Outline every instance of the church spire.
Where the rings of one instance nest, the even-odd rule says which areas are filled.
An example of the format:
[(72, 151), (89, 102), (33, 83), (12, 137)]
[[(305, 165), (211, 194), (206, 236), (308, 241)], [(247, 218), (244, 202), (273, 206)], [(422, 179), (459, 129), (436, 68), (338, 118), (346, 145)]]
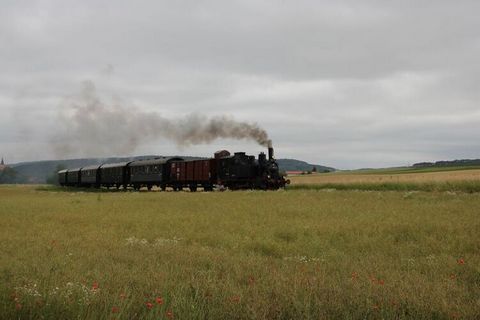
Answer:
[(3, 157), (2, 157), (0, 165), (4, 165), (4, 161)]

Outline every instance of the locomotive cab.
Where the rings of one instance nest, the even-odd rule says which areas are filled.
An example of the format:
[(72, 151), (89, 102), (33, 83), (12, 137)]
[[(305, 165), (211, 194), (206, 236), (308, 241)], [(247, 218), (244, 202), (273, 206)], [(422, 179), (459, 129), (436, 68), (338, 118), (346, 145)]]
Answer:
[(258, 159), (258, 172), (257, 176), (260, 178), (259, 184), (260, 189), (278, 189), (285, 186), (288, 183), (280, 173), (278, 165), (274, 157), (274, 150), (269, 141), (268, 154), (268, 159), (263, 152), (259, 154)]

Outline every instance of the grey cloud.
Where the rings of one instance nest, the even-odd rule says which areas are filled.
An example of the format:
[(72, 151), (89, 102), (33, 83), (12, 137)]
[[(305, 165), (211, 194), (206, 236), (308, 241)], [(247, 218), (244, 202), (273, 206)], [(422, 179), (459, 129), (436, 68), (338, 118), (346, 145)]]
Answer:
[[(242, 122), (257, 122), (275, 140), (278, 157), (293, 157), (345, 168), (404, 164), (408, 162), (464, 157), (480, 157), (477, 143), (480, 89), (480, 21), (477, 16), (480, 6), (479, 1), (294, 1), (146, 1), (138, 3), (127, 1), (39, 1), (27, 3), (3, 0), (0, 15), (0, 153), (15, 161), (51, 158), (55, 156), (49, 145), (52, 129), (59, 126), (57, 115), (63, 104), (85, 79), (93, 79), (100, 95), (126, 105), (133, 105), (143, 112), (161, 112), (166, 118), (176, 118), (193, 112), (209, 117), (227, 114)], [(162, 139), (139, 140), (138, 149), (121, 151), (127, 155), (137, 152), (162, 154), (189, 153), (208, 155), (217, 148), (234, 148), (258, 151), (256, 144), (225, 139), (181, 149)], [(71, 135), (61, 133), (56, 139), (71, 139)], [(92, 156), (95, 151), (84, 150), (83, 156)]]

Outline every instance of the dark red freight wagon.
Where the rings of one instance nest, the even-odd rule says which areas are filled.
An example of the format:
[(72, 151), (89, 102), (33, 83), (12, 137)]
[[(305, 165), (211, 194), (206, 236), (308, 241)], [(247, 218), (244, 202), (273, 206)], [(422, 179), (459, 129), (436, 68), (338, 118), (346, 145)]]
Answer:
[(216, 165), (214, 159), (207, 159), (203, 160), (196, 160), (192, 161), (194, 168), (194, 178), (191, 183), (190, 188), (193, 191), (195, 191), (197, 187), (203, 187), (205, 191), (213, 190), (213, 186), (215, 183), (215, 179)]
[(193, 161), (189, 161), (185, 162), (186, 177), (186, 181), (191, 182), (195, 180), (195, 162)]
[(195, 160), (179, 162), (172, 162), (170, 166), (170, 183), (174, 190), (179, 190), (187, 186), (192, 191), (196, 191), (198, 187), (203, 187), (207, 191), (213, 190), (214, 180), (212, 179), (214, 176), (213, 172), (216, 172), (215, 167), (215, 163), (213, 159), (207, 159), (203, 160)]
[(180, 190), (187, 184), (186, 181), (186, 166), (184, 161), (175, 161), (170, 164), (170, 183), (174, 190)]
[(194, 180), (199, 182), (199, 183), (203, 184), (210, 181), (211, 175), (211, 163), (210, 159), (206, 159), (208, 160), (199, 160), (193, 161), (195, 166), (195, 169)]

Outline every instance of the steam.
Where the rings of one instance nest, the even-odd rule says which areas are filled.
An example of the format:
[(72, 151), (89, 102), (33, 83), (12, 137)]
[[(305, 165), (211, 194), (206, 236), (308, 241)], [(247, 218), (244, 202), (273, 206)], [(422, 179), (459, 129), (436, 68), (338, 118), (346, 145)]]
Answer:
[(97, 96), (94, 84), (90, 81), (85, 81), (80, 96), (70, 98), (63, 107), (59, 117), (59, 127), (62, 132), (57, 132), (52, 140), (53, 147), (57, 156), (82, 155), (118, 155), (132, 153), (138, 146), (147, 141), (160, 138), (168, 139), (180, 146), (208, 143), (220, 138), (246, 139), (255, 141), (259, 144), (266, 147), (271, 145), (267, 132), (254, 123), (240, 122), (230, 117), (220, 116), (210, 118), (197, 114), (191, 114), (179, 119), (168, 119), (155, 112), (144, 112), (134, 107), (117, 104), (107, 105)]

